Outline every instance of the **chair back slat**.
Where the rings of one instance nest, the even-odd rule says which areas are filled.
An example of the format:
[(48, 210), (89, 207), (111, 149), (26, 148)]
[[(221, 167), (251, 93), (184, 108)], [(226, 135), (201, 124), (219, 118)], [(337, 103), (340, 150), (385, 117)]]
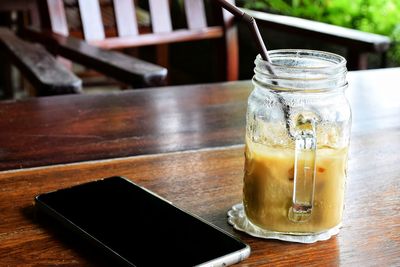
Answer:
[(184, 4), (185, 8), (186, 17), (187, 23), (189, 29), (201, 29), (207, 27), (206, 15), (205, 14), (204, 1), (194, 0), (185, 0)]
[(152, 29), (154, 33), (171, 32), (172, 30), (171, 16), (170, 13), (169, 0), (149, 0), (149, 4), (150, 10), (151, 15)]
[(85, 40), (89, 41), (96, 40), (101, 40), (105, 39), (105, 36), (103, 24), (101, 16), (100, 6), (98, 0), (79, 0), (79, 7), (81, 18), (82, 25), (84, 33)]
[(120, 37), (129, 36), (133, 36), (138, 35), (137, 19), (136, 17), (135, 10), (135, 6), (133, 2), (133, 0), (114, 0), (114, 9), (116, 22), (117, 26), (118, 34)]
[(55, 33), (67, 36), (69, 35), (69, 31), (66, 16), (64, 5), (64, 4), (62, 0), (47, 0), (47, 4), (48, 8), (51, 30)]

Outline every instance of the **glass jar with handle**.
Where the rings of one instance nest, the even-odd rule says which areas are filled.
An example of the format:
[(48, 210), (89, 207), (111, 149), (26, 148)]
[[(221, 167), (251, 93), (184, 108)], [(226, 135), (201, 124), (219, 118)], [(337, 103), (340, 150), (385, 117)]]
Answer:
[(351, 110), (344, 93), (347, 87), (346, 74), (346, 60), (341, 56), (327, 52), (308, 50), (274, 50), (269, 53), (272, 63), (266, 62), (258, 56), (255, 62), (254, 89), (248, 99), (248, 105), (245, 144), (245, 165), (243, 191), (243, 218), (246, 222), (242, 229), (256, 236), (308, 243), (326, 239), (337, 233), (341, 223), (343, 213), (347, 163), (351, 121)]

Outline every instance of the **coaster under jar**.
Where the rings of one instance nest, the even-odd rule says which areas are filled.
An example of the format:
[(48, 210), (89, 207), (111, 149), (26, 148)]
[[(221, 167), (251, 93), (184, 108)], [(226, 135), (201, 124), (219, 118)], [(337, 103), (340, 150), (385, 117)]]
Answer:
[(228, 221), (235, 229), (246, 233), (252, 236), (260, 238), (269, 239), (274, 239), (291, 242), (304, 243), (314, 243), (318, 241), (322, 241), (330, 239), (334, 235), (338, 234), (340, 225), (321, 233), (309, 235), (284, 234), (271, 231), (265, 230), (251, 223), (248, 219), (245, 213), (244, 208), (242, 202), (233, 206), (228, 212)]

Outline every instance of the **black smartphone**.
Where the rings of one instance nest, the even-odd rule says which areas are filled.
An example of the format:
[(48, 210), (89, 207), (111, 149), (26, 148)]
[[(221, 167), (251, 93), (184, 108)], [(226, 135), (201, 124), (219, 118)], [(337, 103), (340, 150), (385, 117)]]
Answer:
[(198, 217), (178, 208), (171, 203), (152, 192), (122, 177), (111, 177), (39, 195), (35, 199), (35, 207), (50, 216), (90, 241), (109, 254), (128, 266), (224, 266), (236, 263), (248, 257), (250, 253), (250, 247), (238, 239)]

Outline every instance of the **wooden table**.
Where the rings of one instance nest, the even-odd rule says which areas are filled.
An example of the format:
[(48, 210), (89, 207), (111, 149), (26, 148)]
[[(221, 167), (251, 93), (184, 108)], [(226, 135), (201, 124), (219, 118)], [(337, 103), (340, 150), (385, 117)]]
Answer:
[[(252, 89), (251, 81), (229, 83), (172, 87), (159, 89), (127, 91), (114, 94), (94, 95), (76, 95), (36, 98), (18, 102), (0, 102), (0, 170), (34, 167), (101, 159), (199, 149), (207, 147), (219, 147), (243, 144), (247, 98)], [(399, 97), (400, 68), (369, 71), (350, 72), (348, 76), (350, 88), (346, 91), (353, 109), (353, 135), (367, 132), (399, 127)]]
[(226, 223), (226, 212), (232, 205), (241, 201), (243, 161), (244, 112), (251, 85), (248, 81), (231, 83), (178, 87), (95, 96), (68, 96), (36, 99), (20, 102), (0, 103), (0, 147), (1, 151), (0, 194), (0, 263), (5, 266), (26, 265), (105, 266), (112, 264), (88, 248), (81, 248), (72, 240), (36, 218), (32, 204), (34, 196), (40, 193), (112, 175), (122, 175), (152, 190), (183, 208), (198, 215), (241, 238), (252, 247), (252, 255), (240, 265), (247, 266), (277, 265), (288, 266), (400, 266), (400, 123), (400, 68), (349, 73), (350, 88), (348, 94), (353, 110), (353, 130), (349, 166), (344, 224), (339, 235), (327, 241), (308, 245), (258, 239), (234, 230)]

